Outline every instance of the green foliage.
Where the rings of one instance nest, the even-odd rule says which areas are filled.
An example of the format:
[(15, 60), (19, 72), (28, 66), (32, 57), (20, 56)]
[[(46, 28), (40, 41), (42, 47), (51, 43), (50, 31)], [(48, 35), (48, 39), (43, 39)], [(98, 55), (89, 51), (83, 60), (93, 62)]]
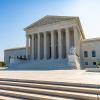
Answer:
[(0, 62), (0, 67), (2, 67), (6, 65), (5, 62), (1, 61)]
[(100, 60), (97, 64), (97, 68), (100, 68)]

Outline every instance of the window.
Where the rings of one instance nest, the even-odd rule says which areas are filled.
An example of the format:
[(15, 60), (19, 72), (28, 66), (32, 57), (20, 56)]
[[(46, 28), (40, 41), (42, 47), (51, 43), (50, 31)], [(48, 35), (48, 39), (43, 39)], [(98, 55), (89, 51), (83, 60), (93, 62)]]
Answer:
[(93, 65), (96, 65), (96, 62), (93, 62)]
[(84, 51), (84, 57), (88, 57), (88, 51)]
[(85, 62), (85, 65), (88, 65), (88, 62)]
[(96, 52), (94, 51), (92, 51), (92, 57), (96, 57)]

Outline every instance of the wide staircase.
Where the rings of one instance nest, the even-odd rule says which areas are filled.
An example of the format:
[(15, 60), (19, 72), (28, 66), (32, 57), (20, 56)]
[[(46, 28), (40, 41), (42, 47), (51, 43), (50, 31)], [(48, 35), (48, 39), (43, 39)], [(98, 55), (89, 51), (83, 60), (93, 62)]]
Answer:
[(36, 80), (31, 80), (15, 79), (8, 79), (0, 78), (0, 100), (100, 100), (99, 96), (100, 94), (100, 85), (86, 84), (75, 83), (61, 82), (48, 81)]

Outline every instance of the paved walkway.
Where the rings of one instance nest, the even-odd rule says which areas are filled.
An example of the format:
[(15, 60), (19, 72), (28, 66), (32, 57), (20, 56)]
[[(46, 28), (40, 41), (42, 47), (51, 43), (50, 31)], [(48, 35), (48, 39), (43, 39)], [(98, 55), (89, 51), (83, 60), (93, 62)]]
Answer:
[(38, 80), (52, 81), (63, 82), (73, 82), (78, 83), (93, 84), (99, 84), (100, 86), (100, 73), (98, 72), (99, 73), (93, 72), (86, 72), (83, 70), (53, 70), (55, 71), (51, 70), (53, 71), (0, 71), (0, 78), (10, 78), (19, 79)]

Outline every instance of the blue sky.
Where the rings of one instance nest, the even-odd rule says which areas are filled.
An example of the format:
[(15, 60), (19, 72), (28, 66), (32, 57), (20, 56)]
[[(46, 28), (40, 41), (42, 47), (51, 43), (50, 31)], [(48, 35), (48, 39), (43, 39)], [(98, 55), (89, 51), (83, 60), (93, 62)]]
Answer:
[(53, 15), (70, 16), (79, 16), (85, 33), (86, 38), (100, 37), (100, 30), (99, 28), (100, 24), (99, 20), (100, 16), (100, 0), (0, 0), (0, 60), (3, 60), (3, 50), (5, 49), (17, 47), (25, 46), (25, 33), (23, 30), (23, 28), (27, 26), (40, 18), (46, 15)]

